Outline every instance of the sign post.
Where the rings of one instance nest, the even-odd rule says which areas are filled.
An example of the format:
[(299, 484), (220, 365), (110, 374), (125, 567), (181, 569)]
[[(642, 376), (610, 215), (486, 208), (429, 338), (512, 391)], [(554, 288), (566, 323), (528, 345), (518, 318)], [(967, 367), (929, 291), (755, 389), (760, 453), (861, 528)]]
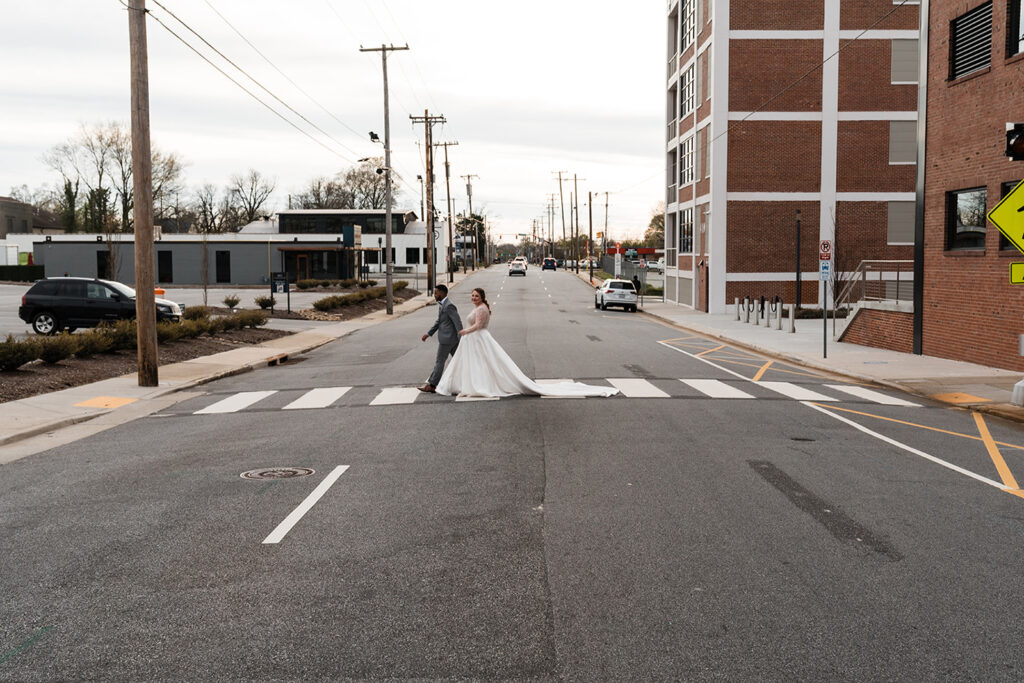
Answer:
[(823, 284), (822, 288), (823, 318), (823, 358), (827, 358), (827, 335), (828, 327), (827, 323), (828, 303), (828, 291), (832, 273), (832, 240), (822, 240), (819, 245), (819, 276), (820, 280)]

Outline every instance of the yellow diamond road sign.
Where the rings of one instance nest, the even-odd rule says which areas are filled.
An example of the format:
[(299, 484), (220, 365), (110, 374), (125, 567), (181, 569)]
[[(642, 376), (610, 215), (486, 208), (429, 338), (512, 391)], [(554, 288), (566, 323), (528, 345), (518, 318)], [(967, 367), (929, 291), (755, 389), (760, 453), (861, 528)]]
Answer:
[(998, 228), (1003, 235), (1019, 250), (1024, 254), (1024, 181), (1022, 181), (1005, 196), (988, 214), (989, 221)]

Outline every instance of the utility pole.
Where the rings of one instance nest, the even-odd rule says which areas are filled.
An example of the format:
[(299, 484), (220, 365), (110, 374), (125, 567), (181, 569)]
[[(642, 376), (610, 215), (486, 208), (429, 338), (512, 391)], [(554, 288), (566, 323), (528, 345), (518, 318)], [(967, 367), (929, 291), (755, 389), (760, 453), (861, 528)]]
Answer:
[[(380, 48), (360, 48), (360, 52), (367, 52), (380, 51), (382, 59), (384, 102), (384, 123), (385, 175), (386, 199), (385, 232), (386, 294), (386, 315), (393, 315), (393, 261), (391, 256), (392, 248), (392, 173), (390, 155), (390, 125), (389, 96), (387, 66), (387, 57), (388, 51), (408, 50), (408, 44), (402, 47), (388, 46), (382, 44)], [(371, 139), (376, 137), (371, 132)]]
[(435, 253), (434, 240), (434, 212), (433, 189), (434, 182), (433, 161), (432, 126), (437, 122), (446, 123), (443, 115), (431, 116), (426, 109), (423, 117), (409, 116), (413, 123), (423, 123), (425, 127), (425, 133), (427, 200), (426, 214), (427, 226), (427, 266), (428, 288), (432, 291), (436, 285), (434, 271)]
[(548, 194), (549, 201), (548, 208), (548, 228), (550, 248), (551, 250), (550, 256), (554, 259), (554, 242), (555, 238), (554, 219), (555, 193)]
[(565, 256), (564, 249), (566, 238), (565, 222), (564, 203), (564, 198), (562, 184), (562, 174), (568, 171), (559, 171), (557, 172), (559, 184), (559, 202), (561, 210), (563, 241), (563, 259)]
[(472, 222), (474, 227), (474, 249), (473, 270), (475, 270), (476, 262), (480, 254), (479, 235), (480, 231), (479, 226), (472, 209), (472, 179), (480, 176), (473, 174), (459, 176), (466, 180), (467, 184), (467, 193), (469, 213), (469, 218)]
[(579, 251), (579, 246), (578, 242), (579, 238), (579, 210), (578, 203), (579, 199), (578, 182), (577, 176), (574, 172), (573, 176), (574, 182), (575, 204), (575, 213), (576, 217), (575, 222), (574, 253), (575, 269), (575, 274), (579, 273), (578, 261)]
[(588, 220), (589, 234), (587, 254), (588, 258), (588, 263), (590, 283), (593, 284), (593, 258), (592, 254), (593, 236), (593, 229), (592, 192), (588, 192)]
[(147, 387), (158, 386), (158, 364), (154, 270), (152, 182), (149, 105), (148, 59), (145, 0), (129, 0), (129, 14), (132, 161), (134, 204), (133, 210), (135, 241), (135, 270), (138, 385)]
[(453, 241), (452, 220), (453, 222), (450, 188), (450, 166), (448, 158), (448, 146), (458, 146), (458, 141), (451, 142), (437, 143), (437, 146), (443, 146), (445, 151), (445, 168), (446, 194), (448, 218), (448, 247), (446, 251), (448, 279), (449, 283), (453, 282), (454, 278), (453, 249)]

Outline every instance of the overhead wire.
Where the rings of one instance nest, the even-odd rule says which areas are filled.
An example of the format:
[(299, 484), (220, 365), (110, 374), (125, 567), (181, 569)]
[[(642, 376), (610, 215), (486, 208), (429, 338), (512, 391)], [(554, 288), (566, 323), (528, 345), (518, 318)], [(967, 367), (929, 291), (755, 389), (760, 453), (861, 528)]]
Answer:
[(359, 154), (332, 136), (280, 98), (214, 46), (200, 34), (157, 0), (152, 0), (156, 5), (166, 12), (219, 56), (244, 75), (261, 89), (320, 133), (358, 158)]
[(291, 78), (268, 57), (222, 14), (215, 7), (209, 0), (204, 0), (211, 10), (262, 58), (283, 77), (311, 101), (338, 123), (361, 139), (365, 134), (357, 131), (342, 120), (318, 101)]
[(340, 158), (351, 163), (351, 159), (314, 137), (307, 131), (301, 128), (252, 92), (213, 62), (206, 56), (162, 21), (158, 16), (147, 10), (147, 15), (155, 21), (169, 33), (229, 80), (247, 94), (270, 111), (276, 116), (305, 136), (331, 153)]

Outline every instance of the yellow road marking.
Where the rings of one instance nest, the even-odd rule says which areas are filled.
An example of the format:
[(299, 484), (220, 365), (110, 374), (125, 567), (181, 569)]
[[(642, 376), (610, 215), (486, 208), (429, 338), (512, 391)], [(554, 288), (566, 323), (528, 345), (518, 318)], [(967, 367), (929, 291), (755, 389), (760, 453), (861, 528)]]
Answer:
[[(808, 402), (813, 405), (831, 410), (850, 413), (905, 425), (969, 439), (981, 441), (981, 437), (928, 426), (897, 419), (882, 416), (840, 407), (830, 404), (826, 405), (822, 405), (818, 403)], [(1024, 450), (1024, 446), (1017, 445), (998, 441), (994, 441), (998, 445), (1020, 450)]]
[(124, 398), (103, 396), (99, 396), (73, 405), (77, 407), (87, 407), (113, 409), (135, 402), (138, 399), (130, 398)]
[(768, 369), (774, 362), (773, 360), (769, 360), (763, 365), (761, 367), (754, 377), (752, 381), (757, 382), (760, 380)]
[(961, 392), (954, 392), (950, 393), (934, 394), (929, 397), (942, 402), (956, 404), (979, 403), (987, 403), (992, 401), (988, 399)]
[(695, 336), (690, 336), (686, 337), (681, 337), (672, 339), (664, 340), (660, 340), (660, 343), (668, 343), (693, 339), (698, 338)]
[(723, 344), (716, 347), (703, 351), (694, 355), (697, 357), (700, 357), (706, 354), (711, 353), (726, 347), (727, 345)]
[(977, 412), (972, 412), (973, 416), (982, 439), (989, 453), (1004, 484), (1011, 489), (1020, 491), (1020, 488), (1012, 473), (1007, 465), (991, 435), (981, 414)]

